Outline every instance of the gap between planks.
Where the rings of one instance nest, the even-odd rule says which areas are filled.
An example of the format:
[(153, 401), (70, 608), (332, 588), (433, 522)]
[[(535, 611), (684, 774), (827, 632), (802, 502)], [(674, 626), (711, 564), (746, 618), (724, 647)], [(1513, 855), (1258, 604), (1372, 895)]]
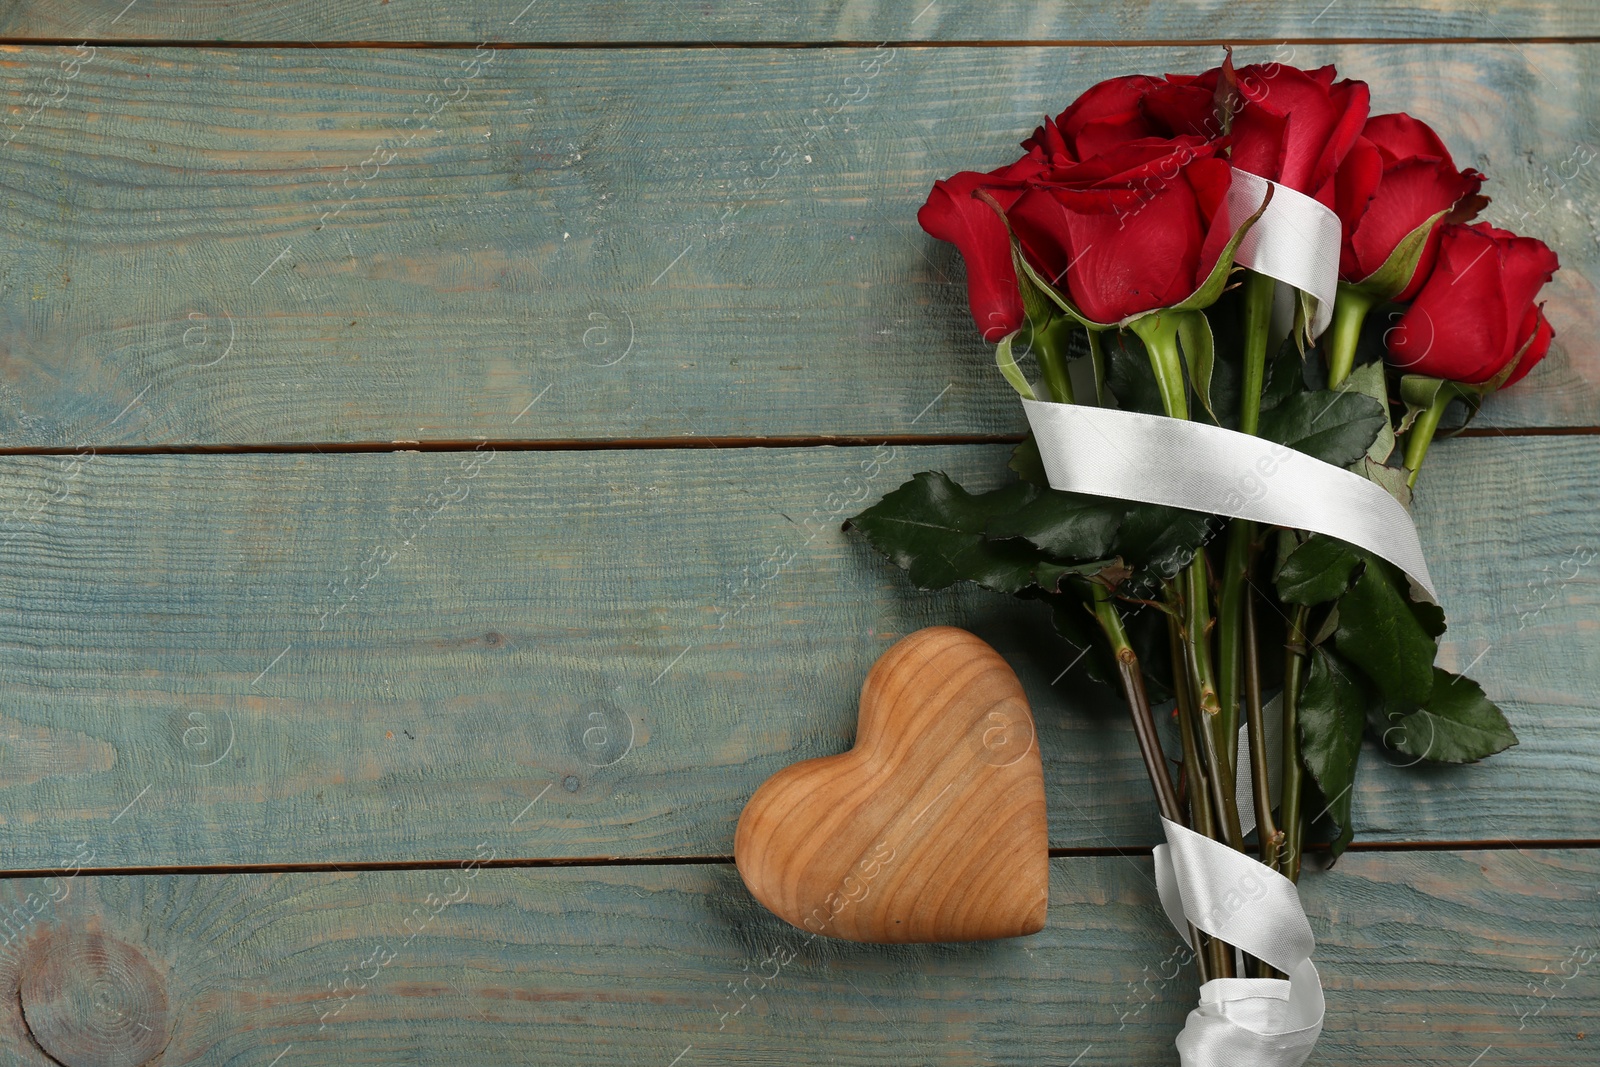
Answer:
[[(344, 453), (468, 452), (489, 444), (503, 451), (590, 451), (836, 447), (988, 445), (1018, 444), (1026, 438), (1021, 434), (856, 434), (852, 435), (707, 436), (634, 438), (560, 439), (482, 439), (375, 442), (294, 442), (245, 444), (111, 445), (0, 447), (0, 457), (75, 455), (87, 450), (100, 455), (170, 455)], [(1600, 436), (1600, 426), (1512, 428), (1471, 427), (1441, 436), (1462, 438)]]
[[(74, 876), (95, 877), (301, 873), (343, 873), (454, 869), (460, 865), (457, 859), (440, 860), (323, 862), (260, 864), (214, 864), (131, 866), (0, 870), (0, 880)], [(1346, 852), (1479, 852), (1539, 850), (1600, 850), (1600, 839), (1539, 839), (1535, 840), (1452, 840), (1448, 841), (1352, 843)], [(500, 869), (537, 869), (582, 867), (626, 867), (734, 864), (732, 855), (688, 856), (539, 858), (507, 858), (481, 862), (480, 867)], [(1142, 856), (1150, 851), (1150, 845), (1054, 847), (1047, 850), (1050, 859)], [(1327, 843), (1306, 846), (1306, 853), (1327, 854)]]
[(377, 40), (367, 41), (260, 41), (160, 38), (87, 39), (76, 37), (30, 37), (0, 36), (0, 46), (75, 46), (81, 44), (102, 48), (307, 49), (474, 49), (482, 47), (505, 50), (803, 50), (901, 48), (1097, 48), (1206, 47), (1294, 45), (1319, 46), (1374, 45), (1584, 45), (1600, 43), (1600, 36), (1488, 36), (1426, 37), (1273, 37), (1257, 38), (1085, 40), (1059, 39), (971, 40), (849, 39), (814, 41), (741, 41), (651, 40), (592, 42), (574, 41), (524, 42)]

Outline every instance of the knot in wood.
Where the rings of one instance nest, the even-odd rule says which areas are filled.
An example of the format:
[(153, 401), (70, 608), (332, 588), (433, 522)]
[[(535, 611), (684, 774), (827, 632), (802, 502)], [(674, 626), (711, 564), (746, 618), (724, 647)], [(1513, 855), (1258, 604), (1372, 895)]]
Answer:
[(155, 1059), (171, 1040), (171, 1020), (164, 979), (137, 948), (97, 931), (59, 929), (31, 945), (18, 988), (25, 1022), (32, 1036), (50, 1056), (67, 1067), (134, 1067)]

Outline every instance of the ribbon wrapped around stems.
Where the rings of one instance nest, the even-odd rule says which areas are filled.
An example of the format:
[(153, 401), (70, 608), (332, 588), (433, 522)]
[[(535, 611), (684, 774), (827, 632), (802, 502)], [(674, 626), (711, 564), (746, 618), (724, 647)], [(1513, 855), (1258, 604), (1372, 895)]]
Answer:
[(1023, 403), (1052, 488), (1243, 518), (1266, 524), (1323, 533), (1368, 551), (1398, 566), (1429, 599), (1438, 602), (1415, 528), (1408, 511), (1382, 487), (1360, 475), (1267, 440), (1209, 424), (1127, 411), (1024, 399)]
[(1321, 1031), (1325, 1004), (1319, 977), (1310, 958), (1315, 942), (1293, 882), (1250, 857), (1166, 819), (1162, 821), (1168, 843), (1154, 849), (1159, 896), (1171, 923), (1188, 942), (1188, 923), (1288, 973), (1289, 979), (1214, 979), (1201, 987), (1199, 1006), (1191, 1012), (1177, 1041), (1182, 1067), (1299, 1067), (1308, 1057)]

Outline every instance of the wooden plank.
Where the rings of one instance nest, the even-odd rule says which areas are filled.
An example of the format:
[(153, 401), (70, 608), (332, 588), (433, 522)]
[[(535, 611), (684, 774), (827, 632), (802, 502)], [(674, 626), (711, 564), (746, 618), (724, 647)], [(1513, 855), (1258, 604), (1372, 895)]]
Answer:
[[(490, 454), (127, 456), (5, 458), (0, 469), (0, 674), (8, 694), (1, 721), (0, 827), (8, 869), (52, 868), (64, 843), (114, 823), (98, 866), (431, 860), (458, 853), (466, 817), (520, 821), (516, 857), (727, 856), (739, 810), (761, 781), (788, 763), (849, 747), (859, 688), (871, 662), (899, 636), (935, 622), (966, 626), (994, 644), (1020, 671), (1038, 720), (1053, 845), (1143, 847), (1158, 833), (1147, 783), (1121, 710), (1089, 686), (1039, 608), (978, 592), (919, 593), (838, 522), (915, 471), (939, 467), (979, 488), (1003, 474), (1004, 447), (904, 448), (498, 452), (469, 480), (460, 465)], [(1399, 769), (1370, 749), (1354, 806), (1362, 840), (1600, 839), (1600, 722), (1593, 713), (1600, 672), (1593, 621), (1597, 440), (1568, 438), (1444, 441), (1429, 460), (1418, 519), (1452, 627), (1441, 660), (1479, 677), (1519, 730), (1522, 746), (1475, 767)]]
[[(9, 124), (0, 136), (0, 346), (0, 431), (7, 446), (639, 437), (1021, 432), (1023, 417), (967, 318), (960, 263), (916, 227), (915, 212), (932, 180), (960, 168), (1000, 164), (1039, 118), (1097, 79), (1135, 69), (1196, 69), (1219, 58), (1217, 48), (1015, 49), (528, 50), (495, 52), (485, 67), (464, 51), (101, 48), (76, 67), (72, 48), (12, 47), (0, 53)], [(1566, 264), (1549, 296), (1559, 351), (1482, 417), (1488, 426), (1600, 424), (1600, 353), (1593, 338), (1600, 253), (1590, 235), (1600, 191), (1592, 116), (1600, 105), (1600, 45), (1301, 46), (1296, 62), (1334, 60), (1377, 85), (1381, 107), (1408, 108), (1438, 124), (1462, 161), (1493, 172), (1494, 219), (1550, 240)], [(1239, 59), (1272, 59), (1273, 48), (1250, 48)]]
[(406, 4), (251, 0), (222, 7), (187, 5), (177, 0), (19, 0), (0, 15), (0, 37), (122, 40), (247, 41), (761, 42), (814, 42), (878, 40), (954, 41), (1300, 39), (1358, 38), (1567, 37), (1600, 35), (1600, 16), (1581, 0), (1512, 0), (1489, 7), (1467, 0), (1388, 2), (1381, 0), (1319, 0), (1141, 3), (1130, 0), (1091, 5), (1038, 5), (1012, 0), (983, 4), (930, 3), (926, 0), (814, 0), (771, 7), (726, 0), (685, 5), (618, 0), (599, 5), (567, 0), (479, 0), (427, 10)]
[[(7, 881), (0, 894), (15, 930), (0, 961), (0, 1044), (17, 1063), (46, 1065), (17, 1015), (17, 972), (36, 964), (50, 935), (96, 928), (129, 944), (163, 974), (173, 1032), (161, 1063), (469, 1063), (701, 1064), (793, 1061), (862, 1065), (1007, 1063), (1093, 1067), (1176, 1062), (1171, 1044), (1195, 1002), (1194, 972), (1158, 905), (1148, 856), (1053, 860), (1049, 922), (1041, 933), (1010, 941), (892, 948), (814, 939), (760, 910), (728, 865), (465, 871), (201, 875)], [(1351, 854), (1332, 872), (1308, 871), (1301, 890), (1314, 931), (1329, 1015), (1313, 1064), (1524, 1065), (1564, 1066), (1594, 1063), (1599, 858), (1593, 850)], [(119, 975), (81, 1013), (113, 1033), (160, 1020), (110, 1016), (144, 1002)], [(507, 837), (503, 821), (469, 817), (454, 853), (467, 865)], [(729, 995), (749, 979), (749, 1000)]]

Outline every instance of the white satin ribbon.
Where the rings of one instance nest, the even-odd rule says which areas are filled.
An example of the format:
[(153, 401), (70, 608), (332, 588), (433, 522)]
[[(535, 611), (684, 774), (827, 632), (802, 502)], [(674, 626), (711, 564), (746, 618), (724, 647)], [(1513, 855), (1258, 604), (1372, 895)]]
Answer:
[(1316, 943), (1293, 883), (1256, 860), (1163, 818), (1167, 844), (1154, 848), (1158, 892), (1169, 919), (1187, 943), (1190, 924), (1289, 974), (1289, 979), (1213, 979), (1201, 987), (1199, 1006), (1191, 1012), (1176, 1042), (1182, 1067), (1298, 1067), (1306, 1061), (1321, 1031), (1325, 1008), (1319, 977), (1310, 957)]
[(1271, 441), (1204, 423), (1107, 408), (1022, 400), (1051, 486), (1061, 490), (1170, 506), (1325, 534), (1366, 550), (1398, 566), (1428, 598), (1437, 601), (1414, 524), (1404, 506), (1373, 481)]
[(1313, 339), (1330, 325), (1337, 288), (1342, 231), (1338, 216), (1314, 198), (1251, 173), (1234, 168), (1227, 201), (1230, 220), (1236, 225), (1257, 211), (1271, 188), (1272, 201), (1238, 247), (1235, 262), (1314, 296), (1316, 303), (1310, 326)]

